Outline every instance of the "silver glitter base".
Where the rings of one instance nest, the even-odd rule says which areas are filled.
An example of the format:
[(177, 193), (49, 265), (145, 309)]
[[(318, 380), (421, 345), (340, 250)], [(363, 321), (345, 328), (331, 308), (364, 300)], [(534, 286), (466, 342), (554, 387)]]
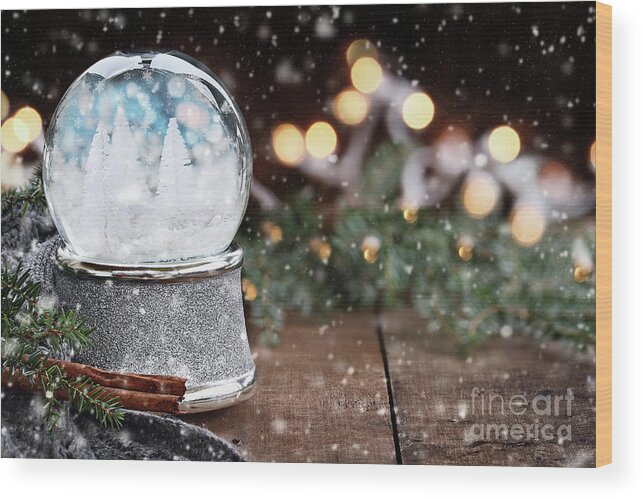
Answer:
[(111, 371), (180, 376), (187, 379), (187, 391), (180, 408), (185, 412), (202, 412), (228, 406), (246, 399), (251, 395), (255, 382), (255, 367), (248, 343), (244, 317), (240, 279), (242, 252), (237, 245), (227, 252), (241, 255), (236, 266), (229, 263), (225, 268), (210, 265), (210, 271), (204, 273), (202, 262), (192, 274), (188, 268), (181, 267), (179, 278), (173, 269), (173, 278), (163, 278), (165, 270), (153, 269), (158, 275), (150, 276), (149, 267), (139, 276), (135, 270), (106, 272), (104, 268), (99, 273), (70, 265), (70, 258), (63, 247), (59, 251), (53, 277), (53, 289), (62, 307), (76, 310), (89, 326), (95, 328), (93, 345), (84, 349), (74, 360)]

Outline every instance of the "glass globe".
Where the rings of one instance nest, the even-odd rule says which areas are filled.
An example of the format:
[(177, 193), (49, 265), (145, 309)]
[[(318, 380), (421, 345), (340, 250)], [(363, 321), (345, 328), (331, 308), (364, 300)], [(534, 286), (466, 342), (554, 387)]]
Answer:
[(252, 164), (251, 146), (244, 120), (229, 91), (208, 68), (178, 52), (156, 53), (115, 54), (95, 63), (72, 84), (57, 107), (46, 135), (43, 171), (45, 190), (51, 214), (69, 252), (82, 261), (116, 265), (167, 264), (216, 255), (226, 250), (238, 230), (248, 201)]

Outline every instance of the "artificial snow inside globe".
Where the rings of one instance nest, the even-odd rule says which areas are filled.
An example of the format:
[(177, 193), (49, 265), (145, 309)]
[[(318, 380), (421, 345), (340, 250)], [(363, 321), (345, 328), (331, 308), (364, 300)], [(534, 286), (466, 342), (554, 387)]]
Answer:
[(45, 188), (51, 214), (69, 252), (80, 260), (105, 264), (130, 265), (169, 263), (212, 256), (228, 248), (241, 222), (248, 200), (252, 162), (250, 142), (243, 118), (229, 92), (211, 71), (182, 53), (156, 53), (116, 54), (96, 62), (74, 82), (61, 100), (47, 131), (43, 170)]
[(178, 52), (158, 53), (114, 54), (94, 64), (73, 83), (59, 104), (47, 132), (43, 170), (45, 191), (49, 208), (62, 239), (55, 248), (52, 287), (61, 307), (76, 311), (93, 331), (92, 344), (76, 354), (73, 360), (109, 371), (178, 377), (184, 380), (185, 391), (179, 394), (173, 413), (203, 412), (233, 405), (251, 396), (255, 383), (255, 366), (246, 333), (241, 282), (243, 251), (233, 240), (246, 209), (251, 179), (252, 151), (244, 120), (230, 93), (210, 70)]

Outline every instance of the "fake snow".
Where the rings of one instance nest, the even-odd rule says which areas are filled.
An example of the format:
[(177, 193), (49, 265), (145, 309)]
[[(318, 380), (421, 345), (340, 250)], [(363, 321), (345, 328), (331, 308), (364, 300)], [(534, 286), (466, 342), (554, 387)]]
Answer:
[(211, 76), (192, 68), (186, 61), (167, 54), (156, 54), (147, 68), (140, 56), (112, 56), (98, 62), (73, 84), (57, 109), (47, 134), (44, 158), (44, 182), (50, 208), (58, 229), (67, 245), (80, 257), (103, 263), (130, 264), (153, 263), (211, 256), (226, 249), (232, 240), (242, 219), (249, 193), (251, 153), (241, 116), (233, 110), (230, 98)]

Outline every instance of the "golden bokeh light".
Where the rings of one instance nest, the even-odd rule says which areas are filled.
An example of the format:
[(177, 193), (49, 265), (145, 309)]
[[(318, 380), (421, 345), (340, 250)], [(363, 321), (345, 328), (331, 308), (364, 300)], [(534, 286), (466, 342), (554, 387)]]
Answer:
[(493, 158), (502, 163), (507, 163), (513, 161), (519, 155), (521, 147), (521, 143), (519, 135), (514, 129), (509, 126), (499, 126), (493, 130), (489, 138), (488, 143), (489, 151)]
[(2, 148), (12, 153), (16, 153), (19, 152), (25, 148), (29, 142), (29, 130), (26, 124), (21, 120), (14, 118), (10, 118), (3, 123), (1, 128), (2, 140)]
[(541, 239), (545, 229), (545, 219), (541, 211), (535, 207), (526, 205), (516, 208), (511, 215), (511, 230), (514, 240), (519, 244), (523, 246), (533, 246)]
[(321, 239), (317, 237), (310, 239), (309, 248), (318, 255), (322, 262), (327, 263), (332, 253), (332, 248), (328, 242)]
[(589, 279), (593, 272), (591, 268), (586, 267), (582, 265), (576, 265), (574, 268), (574, 278), (576, 282), (581, 283), (585, 282)]
[(242, 282), (242, 289), (245, 301), (254, 301), (256, 298), (258, 293), (256, 285), (249, 280), (243, 277)]
[(377, 261), (378, 257), (378, 251), (370, 248), (368, 248), (363, 251), (363, 257), (366, 262), (370, 264), (374, 263)]
[(302, 160), (305, 154), (305, 144), (303, 134), (298, 128), (291, 124), (282, 124), (273, 131), (272, 138), (272, 145), (275, 153), (280, 161), (288, 165), (292, 165), (296, 164)]
[(283, 232), (281, 227), (269, 221), (265, 221), (261, 223), (261, 228), (263, 232), (269, 239), (271, 243), (275, 244), (279, 242), (283, 239)]
[(376, 262), (378, 258), (380, 247), (381, 249), (381, 241), (377, 236), (373, 235), (369, 235), (364, 238), (361, 244), (361, 249), (363, 258), (367, 263), (372, 264)]
[(571, 255), (573, 260), (573, 276), (575, 281), (579, 283), (583, 283), (589, 280), (593, 273), (594, 269), (594, 260), (587, 245), (582, 238), (576, 238), (573, 243)]
[(323, 262), (327, 262), (330, 257), (332, 253), (332, 249), (329, 243), (325, 241), (322, 241), (319, 248), (318, 253), (319, 257)]
[(464, 236), (459, 239), (457, 244), (458, 254), (459, 258), (463, 261), (469, 261), (473, 257), (473, 253), (474, 245), (473, 241), (469, 236)]
[(373, 43), (366, 39), (357, 39), (350, 44), (346, 52), (346, 59), (349, 66), (352, 66), (355, 62), (361, 58), (368, 57), (375, 59), (377, 59), (378, 55), (377, 49)]
[(305, 141), (306, 148), (311, 155), (317, 158), (322, 158), (326, 157), (334, 152), (337, 144), (337, 136), (335, 131), (331, 125), (326, 122), (319, 121), (310, 126), (306, 132)]
[(24, 107), (17, 112), (14, 118), (21, 121), (26, 125), (28, 132), (28, 142), (35, 140), (40, 134), (42, 130), (42, 119), (37, 111), (31, 107)]
[(487, 173), (481, 172), (471, 176), (465, 183), (462, 192), (463, 205), (468, 214), (474, 218), (482, 219), (491, 213), (495, 207), (499, 198), (500, 190), (496, 181)]
[(362, 122), (368, 113), (368, 102), (364, 95), (357, 91), (353, 90), (345, 90), (336, 96), (333, 103), (333, 111), (338, 120), (348, 125), (356, 125)]
[(0, 118), (3, 120), (8, 116), (10, 108), (10, 104), (9, 100), (7, 96), (4, 92), (0, 92), (1, 99), (0, 108)]
[(379, 63), (371, 57), (362, 57), (355, 62), (351, 69), (351, 80), (354, 87), (361, 92), (368, 94), (374, 92), (381, 84), (383, 77), (382, 69)]
[(595, 142), (591, 145), (590, 150), (590, 162), (593, 170), (596, 171), (596, 142)]
[(407, 223), (412, 224), (416, 222), (418, 217), (418, 211), (419, 211), (416, 207), (410, 206), (405, 206), (407, 207), (403, 207), (402, 213), (404, 219)]
[(404, 101), (402, 108), (402, 114), (403, 120), (408, 127), (417, 130), (421, 130), (430, 124), (433, 119), (435, 111), (434, 103), (426, 93), (420, 92), (415, 92), (417, 93), (410, 94)]
[(270, 234), (270, 236), (269, 236), (272, 243), (276, 243), (281, 241), (283, 237), (283, 233), (281, 227), (280, 227), (276, 225), (271, 229)]
[(468, 261), (472, 258), (473, 254), (473, 249), (470, 247), (464, 246), (460, 246), (458, 249), (458, 254), (461, 260), (466, 261), (464, 262)]

